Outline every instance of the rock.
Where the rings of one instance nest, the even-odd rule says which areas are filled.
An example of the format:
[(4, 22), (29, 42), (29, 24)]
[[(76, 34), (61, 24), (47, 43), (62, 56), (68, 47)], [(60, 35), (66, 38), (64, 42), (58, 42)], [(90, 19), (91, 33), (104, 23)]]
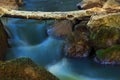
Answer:
[(87, 25), (88, 25), (88, 26), (91, 30), (91, 35), (90, 37), (94, 45), (94, 46), (96, 49), (107, 48), (120, 43), (120, 22), (119, 24), (120, 20), (120, 13), (112, 13), (108, 14), (104, 14), (96, 15), (92, 16), (90, 20)]
[(83, 57), (87, 57), (88, 56), (90, 51), (89, 40), (89, 31), (86, 26), (81, 25), (83, 24), (79, 24), (75, 26), (75, 31), (69, 35), (66, 41), (67, 41), (65, 48), (65, 52), (67, 57), (73, 57), (74, 58), (79, 57), (79, 58)]
[(102, 14), (92, 16), (90, 20), (87, 25), (92, 29), (95, 30), (99, 30), (101, 28), (110, 28), (115, 27), (116, 28), (120, 28), (120, 12), (116, 13), (104, 14)]
[(6, 8), (11, 10), (12, 9), (18, 9), (18, 7), (23, 5), (23, 0), (0, 0), (0, 7)]
[(0, 22), (0, 60), (3, 60), (5, 56), (5, 54), (9, 46), (8, 43), (8, 37), (9, 39), (7, 32), (6, 34), (5, 28), (1, 21)]
[(93, 44), (92, 45), (94, 46), (95, 50), (100, 49), (104, 49), (110, 47), (114, 45), (120, 44), (120, 29), (112, 28), (108, 29), (104, 28), (103, 29), (99, 29), (99, 31), (97, 32), (93, 32), (91, 35), (91, 40)]
[(118, 7), (120, 7), (120, 1), (118, 0), (82, 0), (81, 2), (77, 4), (78, 9), (81, 9), (79, 10), (84, 9), (88, 9), (96, 7), (105, 8), (105, 9), (112, 8), (112, 9)]
[(83, 9), (89, 9), (95, 7), (102, 7), (107, 0), (82, 0), (81, 2), (77, 4), (77, 7)]
[(35, 64), (34, 63), (31, 59), (27, 58), (20, 58), (18, 59), (12, 60), (4, 62), (0, 62), (0, 80), (58, 80), (56, 77), (49, 72), (44, 69), (45, 68), (40, 67)]
[(111, 8), (112, 9), (113, 8), (120, 7), (120, 1), (118, 0), (107, 0), (105, 4), (104, 3), (103, 8)]
[(101, 63), (102, 64), (120, 64), (120, 45), (116, 45), (111, 47), (110, 47), (106, 49), (100, 50), (99, 49), (96, 53), (96, 57), (97, 55), (96, 61)]
[(53, 36), (52, 37), (61, 39), (62, 38), (66, 38), (72, 31), (72, 27), (73, 25), (71, 21), (67, 20), (61, 20), (63, 21), (58, 20), (60, 21), (55, 21), (55, 24), (54, 22), (53, 27), (49, 28), (47, 32), (49, 36)]

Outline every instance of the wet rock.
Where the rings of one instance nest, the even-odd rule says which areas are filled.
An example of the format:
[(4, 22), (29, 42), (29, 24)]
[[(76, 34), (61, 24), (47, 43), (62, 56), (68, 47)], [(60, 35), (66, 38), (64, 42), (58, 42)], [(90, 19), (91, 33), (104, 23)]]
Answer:
[(65, 52), (67, 57), (74, 57), (72, 58), (80, 57), (78, 58), (83, 57), (87, 57), (88, 56), (90, 51), (89, 40), (89, 31), (86, 26), (81, 25), (83, 24), (79, 24), (75, 26), (75, 31), (69, 35), (67, 39), (66, 40), (67, 42), (65, 48)]
[(51, 28), (49, 28), (47, 32), (49, 36), (53, 36), (52, 37), (60, 39), (65, 38), (72, 32), (72, 27), (73, 25), (71, 21), (67, 20), (57, 20), (59, 21), (55, 21), (55, 22)]
[(120, 13), (111, 13), (109, 14), (104, 14), (96, 15), (92, 16), (90, 20), (87, 25), (88, 25), (91, 30), (91, 33), (90, 37), (93, 43), (93, 44), (96, 49), (107, 48), (120, 43), (120, 22), (119, 24), (120, 20)]
[(0, 62), (0, 80), (58, 80), (56, 77), (49, 72), (47, 71), (43, 68), (36, 65), (31, 59), (27, 58), (20, 58), (18, 59), (12, 60), (4, 62)]
[(92, 44), (96, 50), (99, 49), (104, 49), (110, 47), (114, 45), (120, 44), (120, 29), (115, 28), (111, 28), (107, 29), (105, 28), (103, 28), (101, 29), (98, 30), (100, 31), (94, 32), (91, 34), (91, 40), (93, 44)]
[(6, 34), (5, 28), (1, 21), (0, 22), (0, 60), (3, 60), (5, 56), (5, 54), (9, 46), (8, 43), (8, 37), (9, 39), (7, 32)]
[(98, 50), (96, 53), (96, 57), (97, 55), (96, 61), (101, 63), (102, 64), (120, 64), (120, 45), (117, 45), (110, 47), (106, 49)]

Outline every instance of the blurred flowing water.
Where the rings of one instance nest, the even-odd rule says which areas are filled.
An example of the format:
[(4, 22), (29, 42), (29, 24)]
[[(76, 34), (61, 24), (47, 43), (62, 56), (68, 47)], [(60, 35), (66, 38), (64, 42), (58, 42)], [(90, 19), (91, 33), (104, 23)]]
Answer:
[[(39, 65), (44, 67), (59, 78), (61, 80), (120, 80), (120, 75), (119, 77), (120, 71), (120, 66), (106, 66), (95, 63), (93, 60), (83, 59), (70, 59), (64, 58), (63, 53), (63, 49), (64, 41), (55, 39), (52, 38), (47, 35), (47, 29), (53, 21), (44, 21), (34, 20), (20, 19), (10, 18), (6, 20), (8, 21), (4, 21), (5, 25), (6, 25), (8, 30), (9, 30), (9, 34), (11, 38), (9, 39), (9, 43), (11, 46), (11, 47), (8, 51), (6, 58), (7, 60), (16, 58), (21, 57), (28, 57), (32, 59), (33, 61)], [(40, 10), (41, 11), (65, 11), (76, 10), (76, 4), (80, 1), (78, 0), (24, 0), (24, 1), (26, 5), (20, 9), (24, 10), (28, 10), (26, 11), (32, 10), (36, 11)]]

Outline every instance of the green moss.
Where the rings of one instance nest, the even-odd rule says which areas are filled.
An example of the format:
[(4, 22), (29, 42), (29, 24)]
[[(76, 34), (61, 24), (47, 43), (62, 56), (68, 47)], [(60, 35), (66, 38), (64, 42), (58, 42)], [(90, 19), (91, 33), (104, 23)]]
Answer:
[[(98, 58), (104, 60), (102, 59), (107, 59), (117, 60), (118, 58), (119, 61), (120, 57), (120, 45), (116, 45), (109, 48), (100, 50), (99, 49), (96, 53), (96, 54)], [(117, 59), (116, 59), (116, 58), (117, 58)]]
[(104, 58), (103, 49), (101, 50), (97, 50), (96, 54), (98, 58), (102, 58), (103, 59)]

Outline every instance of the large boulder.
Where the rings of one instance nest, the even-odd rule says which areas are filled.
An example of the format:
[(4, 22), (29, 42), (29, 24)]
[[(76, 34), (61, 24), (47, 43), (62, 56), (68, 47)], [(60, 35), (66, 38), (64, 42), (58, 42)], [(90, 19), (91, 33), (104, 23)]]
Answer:
[(20, 58), (18, 59), (12, 60), (4, 62), (0, 62), (0, 80), (58, 80), (56, 77), (49, 72), (47, 71), (43, 68), (36, 65), (31, 59), (27, 58)]
[(98, 49), (110, 47), (117, 44), (120, 44), (120, 22), (119, 24), (120, 20), (120, 13), (109, 13), (111, 14), (106, 14), (96, 15), (92, 16), (90, 20), (87, 25), (88, 25), (91, 30), (91, 37), (90, 37), (93, 43), (95, 48)]
[(119, 47), (120, 43), (120, 12), (115, 12), (117, 13), (110, 13), (108, 14), (104, 13), (106, 14), (93, 15), (87, 25), (88, 25), (91, 30), (91, 35), (90, 39), (92, 40), (94, 47), (96, 51), (96, 61), (100, 62), (102, 64), (120, 64), (120, 45)]
[(101, 63), (102, 64), (120, 64), (120, 45), (116, 45), (111, 47), (110, 47), (106, 49), (98, 50), (96, 53), (96, 57), (97, 55), (96, 60), (96, 61)]

